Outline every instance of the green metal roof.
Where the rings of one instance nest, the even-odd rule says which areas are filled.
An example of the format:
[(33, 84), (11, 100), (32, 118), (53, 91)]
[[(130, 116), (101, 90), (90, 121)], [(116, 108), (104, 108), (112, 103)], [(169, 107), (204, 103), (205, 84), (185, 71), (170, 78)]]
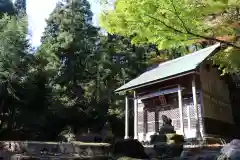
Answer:
[(219, 47), (220, 47), (220, 42), (216, 44), (211, 46), (200, 50), (195, 52), (170, 61), (165, 62), (160, 64), (155, 68), (151, 70), (145, 72), (136, 78), (130, 81), (114, 91), (116, 92), (123, 91), (132, 89), (133, 88), (137, 88), (143, 85), (147, 85), (149, 83), (155, 82), (157, 81), (166, 79), (176, 75), (182, 74), (187, 72), (195, 70), (199, 65), (200, 64), (207, 58)]

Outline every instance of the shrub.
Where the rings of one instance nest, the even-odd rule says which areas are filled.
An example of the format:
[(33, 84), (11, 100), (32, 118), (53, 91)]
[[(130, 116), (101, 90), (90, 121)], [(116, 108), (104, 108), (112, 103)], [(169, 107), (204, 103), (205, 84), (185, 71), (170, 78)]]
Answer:
[(136, 140), (129, 139), (127, 140), (120, 140), (116, 141), (113, 147), (113, 155), (117, 157), (127, 157), (141, 159), (147, 159), (148, 157), (146, 153), (145, 152), (144, 148), (140, 142)]

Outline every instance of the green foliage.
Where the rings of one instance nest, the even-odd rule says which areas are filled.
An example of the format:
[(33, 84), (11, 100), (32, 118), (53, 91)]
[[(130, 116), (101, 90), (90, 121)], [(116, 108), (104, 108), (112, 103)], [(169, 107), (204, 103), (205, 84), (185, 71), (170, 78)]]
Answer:
[[(25, 70), (28, 66), (26, 59), (27, 55), (26, 54), (28, 47), (29, 47), (28, 42), (26, 39), (26, 34), (25, 30), (26, 24), (24, 20), (25, 19), (19, 20), (15, 19), (14, 17), (12, 18), (6, 15), (1, 19), (0, 20), (0, 26), (1, 30), (0, 35), (0, 59), (1, 57), (0, 64), (0, 76), (1, 82), (2, 84), (6, 83), (10, 83), (15, 81), (19, 81), (20, 79), (24, 77), (24, 72), (26, 72), (26, 70)], [(7, 91), (11, 92), (11, 89)]]
[(232, 73), (238, 73), (240, 70), (240, 59), (239, 55), (240, 49), (239, 49), (232, 47), (228, 47), (226, 48), (221, 50), (217, 55), (212, 58), (215, 64), (219, 64), (219, 69), (223, 70), (223, 73), (221, 74)]
[[(105, 28), (108, 32), (125, 36), (132, 37), (132, 43), (140, 45), (148, 43), (157, 45), (159, 50), (166, 49), (175, 48), (188, 45), (195, 44), (204, 40), (221, 42), (229, 46), (234, 47), (234, 53), (229, 53), (228, 51), (228, 58), (234, 58), (232, 57), (237, 51), (238, 53), (240, 47), (235, 37), (239, 34), (239, 30), (240, 26), (235, 23), (239, 21), (239, 14), (240, 0), (207, 0), (209, 1), (202, 0), (198, 1), (186, 0), (166, 0), (162, 1), (150, 0), (145, 0), (141, 1), (135, 0), (116, 0), (113, 11), (110, 9), (103, 12), (100, 19), (101, 21), (101, 26)], [(221, 64), (226, 70), (224, 71), (234, 71), (240, 69), (238, 68), (240, 62), (232, 59), (221, 59), (217, 58), (215, 62), (221, 62)], [(225, 36), (232, 37), (231, 41), (222, 39)]]
[[(31, 54), (32, 50), (27, 39), (28, 35), (27, 30), (27, 21), (25, 17), (21, 17), (9, 16), (5, 14), (0, 20), (0, 77), (0, 131), (1, 139), (14, 139), (19, 140), (23, 139), (36, 140), (54, 140), (65, 126), (65, 124), (59, 124), (58, 120), (64, 120), (64, 116), (59, 118), (58, 114), (62, 115), (67, 112), (62, 109), (62, 105), (57, 99), (59, 94), (53, 82), (56, 72), (56, 68), (53, 68), (54, 64), (47, 66), (49, 62), (42, 56), (37, 55), (35, 56)], [(49, 132), (46, 134), (46, 129)]]
[(14, 5), (15, 11), (16, 9), (17, 14), (22, 15), (26, 15), (26, 0), (15, 0)]
[(1, 127), (5, 126), (5, 130), (12, 130), (13, 126), (16, 116), (18, 107), (21, 102), (20, 97), (20, 90), (24, 88), (21, 87), (26, 76), (25, 72), (29, 69), (29, 61), (32, 57), (27, 54), (29, 48), (28, 41), (26, 38), (27, 33), (26, 32), (26, 22), (24, 18), (20, 19), (16, 19), (15, 17), (11, 17), (4, 15), (0, 20), (0, 50), (0, 59), (1, 57), (0, 66), (0, 78), (1, 84), (0, 82), (1, 94), (0, 92), (1, 100)]
[[(131, 80), (134, 76), (135, 77), (140, 73), (141, 73), (145, 70), (147, 66), (146, 61), (146, 49), (142, 47), (137, 47), (131, 44), (130, 40), (126, 38), (114, 35), (108, 35), (107, 37), (103, 36), (102, 37), (99, 45), (98, 54), (96, 58), (98, 62), (97, 63), (97, 72), (96, 83), (92, 82), (92, 86), (88, 88), (88, 93), (92, 93), (89, 95), (94, 95), (98, 100), (103, 102), (108, 103), (107, 111), (110, 115), (114, 115), (120, 117), (118, 118), (123, 118), (124, 108), (124, 97), (120, 95), (116, 95), (114, 92), (115, 89), (122, 85), (126, 82)], [(104, 108), (99, 108), (100, 112)]]
[(0, 17), (4, 16), (3, 15), (3, 14), (7, 14), (11, 16), (11, 15), (15, 15), (16, 14), (13, 4), (11, 0), (0, 0)]
[[(88, 72), (84, 68), (89, 66), (86, 65), (91, 65), (87, 61), (91, 59), (92, 55), (94, 55), (94, 51), (97, 33), (97, 29), (89, 24), (90, 22), (92, 14), (90, 10), (90, 6), (87, 1), (72, 1), (66, 1), (66, 4), (60, 1), (55, 10), (50, 17), (48, 21), (48, 25), (46, 29), (42, 40), (43, 42), (43, 46), (47, 47), (47, 51), (55, 56), (60, 60), (62, 68), (60, 72), (63, 83), (73, 84), (77, 83), (77, 79), (86, 78), (83, 76), (88, 76)], [(77, 72), (81, 72), (81, 74), (76, 74)], [(81, 76), (83, 77), (73, 77), (75, 76)]]
[[(7, 11), (0, 19), (0, 135), (1, 139), (24, 140), (56, 140), (65, 133), (80, 133), (88, 130), (96, 132), (100, 131), (106, 122), (110, 122), (113, 131), (114, 137), (123, 136), (124, 122), (124, 99), (123, 95), (118, 95), (113, 92), (117, 88), (146, 70), (149, 65), (156, 63), (164, 59), (156, 50), (155, 45), (144, 45), (140, 47), (131, 44), (130, 38), (114, 35), (101, 35), (98, 28), (94, 27), (91, 23), (92, 15), (88, 1), (84, 0), (63, 0), (59, 2), (47, 21), (47, 25), (44, 32), (41, 45), (34, 54), (28, 40), (27, 19), (21, 11), (25, 6), (25, 1), (17, 0), (14, 5), (17, 12), (11, 15)], [(169, 51), (168, 58), (173, 57)], [(158, 60), (153, 59), (157, 56)]]
[[(62, 125), (67, 125), (76, 132), (79, 130), (85, 130), (89, 128), (93, 131), (99, 131), (106, 121), (117, 123), (123, 126), (122, 120), (123, 116), (123, 97), (114, 93), (115, 89), (139, 74), (146, 68), (145, 59), (146, 49), (132, 46), (129, 39), (113, 35), (101, 36), (98, 32), (98, 28), (91, 25), (92, 14), (90, 10), (90, 4), (86, 1), (78, 1), (73, 0), (69, 1), (60, 1), (52, 13), (47, 21), (47, 25), (42, 39), (42, 43), (36, 55), (44, 59), (47, 63), (43, 67), (55, 75), (52, 81), (54, 90), (56, 91), (57, 99), (64, 107), (61, 109), (68, 112), (62, 112), (58, 115), (65, 118), (66, 123)], [(121, 134), (121, 127), (113, 125), (113, 130)]]
[[(98, 29), (92, 26), (90, 22), (92, 14), (90, 10), (90, 6), (88, 2), (84, 0), (80, 1), (73, 0), (71, 1), (60, 1), (55, 9), (47, 21), (47, 25), (42, 40), (42, 45), (39, 50), (38, 55), (44, 57), (48, 62), (47, 67), (52, 69), (52, 71), (56, 73), (56, 78), (54, 79), (55, 89), (61, 96), (58, 97), (61, 103), (66, 106), (71, 114), (74, 113), (67, 121), (76, 129), (80, 125), (82, 125), (82, 129), (88, 125), (83, 123), (88, 120), (88, 111), (86, 107), (90, 103), (84, 89), (94, 74), (93, 57), (95, 54), (95, 43), (97, 40), (97, 33)], [(82, 118), (81, 123), (77, 122), (77, 117), (86, 117), (86, 119)]]

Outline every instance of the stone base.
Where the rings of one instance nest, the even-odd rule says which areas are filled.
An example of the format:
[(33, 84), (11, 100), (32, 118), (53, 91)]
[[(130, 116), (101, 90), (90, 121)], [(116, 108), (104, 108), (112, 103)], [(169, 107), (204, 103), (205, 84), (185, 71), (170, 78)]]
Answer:
[(5, 159), (11, 159), (17, 157), (21, 159), (30, 159), (28, 158), (36, 159), (40, 158), (40, 159), (44, 158), (57, 159), (70, 159), (81, 158), (85, 157), (86, 158), (98, 156), (107, 156), (111, 155), (110, 144), (102, 143), (93, 143), (73, 142), (67, 143), (47, 142), (17, 141), (4, 141), (0, 142), (1, 145), (0, 156), (1, 157)]

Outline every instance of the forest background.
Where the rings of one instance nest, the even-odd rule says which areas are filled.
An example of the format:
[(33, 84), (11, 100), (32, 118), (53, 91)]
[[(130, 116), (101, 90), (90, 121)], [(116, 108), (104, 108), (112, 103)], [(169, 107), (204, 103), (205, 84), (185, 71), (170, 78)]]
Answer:
[[(30, 43), (31, 36), (28, 29), (29, 24), (26, 13), (26, 0), (17, 0), (13, 3), (9, 0), (1, 0), (0, 5), (0, 136), (2, 140), (32, 140), (51, 141), (62, 140), (63, 134), (76, 134), (89, 131), (99, 133), (107, 121), (110, 123), (115, 137), (123, 137), (124, 131), (124, 95), (114, 93), (115, 89), (157, 64), (179, 57), (218, 42), (223, 43), (224, 49), (212, 58), (223, 74), (237, 73), (240, 67), (239, 44), (239, 9), (240, 5), (239, 0), (212, 0), (204, 1), (178, 0), (157, 1), (153, 0), (116, 0), (114, 3), (105, 1), (101, 2), (103, 9), (100, 18), (100, 28), (92, 24), (93, 15), (88, 0), (60, 0), (47, 20), (47, 25), (41, 38), (41, 45), (37, 48), (32, 47)], [(109, 3), (113, 6), (109, 8)]]

